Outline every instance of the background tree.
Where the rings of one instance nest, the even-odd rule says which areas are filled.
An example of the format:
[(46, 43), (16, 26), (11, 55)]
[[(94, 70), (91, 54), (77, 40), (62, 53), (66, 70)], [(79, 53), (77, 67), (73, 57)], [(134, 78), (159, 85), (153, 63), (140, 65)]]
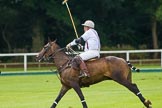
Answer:
[[(162, 47), (162, 37), (160, 36), (162, 33), (161, 25), (162, 17), (162, 0), (141, 1), (137, 0), (132, 1), (128, 0), (87, 0), (69, 0), (68, 3), (72, 12), (74, 19), (79, 35), (83, 34), (83, 29), (81, 25), (85, 20), (89, 19), (93, 20), (96, 24), (96, 28), (99, 33), (101, 39), (102, 49), (106, 50), (121, 49), (156, 49)], [(39, 50), (47, 40), (49, 36), (52, 40), (57, 39), (59, 44), (63, 47), (75, 38), (75, 34), (67, 11), (66, 6), (62, 5), (62, 1), (58, 0), (41, 0), (0, 0), (0, 52), (35, 52)]]

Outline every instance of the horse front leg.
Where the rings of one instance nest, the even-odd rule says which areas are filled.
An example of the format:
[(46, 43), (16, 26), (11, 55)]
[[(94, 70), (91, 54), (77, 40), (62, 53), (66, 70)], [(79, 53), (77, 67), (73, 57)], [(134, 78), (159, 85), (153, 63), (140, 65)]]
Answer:
[(65, 94), (70, 88), (66, 87), (67, 86), (62, 85), (62, 87), (59, 93), (59, 94), (52, 105), (51, 108), (55, 108), (56, 107), (58, 103)]
[(79, 97), (81, 101), (83, 108), (88, 108), (88, 107), (84, 98), (84, 96), (78, 83), (76, 82), (72, 82), (71, 85), (74, 90), (75, 90)]

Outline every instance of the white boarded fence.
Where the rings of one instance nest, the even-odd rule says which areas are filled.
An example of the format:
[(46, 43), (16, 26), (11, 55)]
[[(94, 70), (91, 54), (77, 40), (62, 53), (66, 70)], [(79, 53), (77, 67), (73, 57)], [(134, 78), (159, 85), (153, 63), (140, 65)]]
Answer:
[[(101, 54), (126, 54), (126, 60), (130, 60), (130, 54), (135, 53), (160, 53), (161, 54), (160, 61), (161, 64), (160, 64), (162, 68), (162, 49), (158, 49), (156, 50), (129, 50), (115, 51), (101, 51)], [(27, 64), (28, 60), (27, 60), (29, 56), (35, 56), (39, 53), (11, 53), (9, 54), (0, 54), (0, 57), (9, 57), (18, 56), (22, 56), (24, 60), (23, 61), (24, 68), (24, 72), (27, 72)]]
[(27, 72), (27, 57), (30, 56), (35, 56), (39, 53), (11, 53), (9, 54), (0, 54), (0, 57), (11, 57), (16, 56), (14, 57), (18, 56), (22, 56), (24, 60), (22, 61), (24, 61), (23, 65), (24, 63), (24, 72)]

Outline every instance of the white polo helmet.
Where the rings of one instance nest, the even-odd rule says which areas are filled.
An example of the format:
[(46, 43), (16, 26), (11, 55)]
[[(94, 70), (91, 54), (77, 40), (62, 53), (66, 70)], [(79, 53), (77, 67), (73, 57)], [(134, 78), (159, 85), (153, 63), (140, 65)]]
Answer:
[(94, 22), (90, 20), (88, 20), (84, 22), (85, 23), (81, 25), (89, 27), (94, 28), (95, 26)]

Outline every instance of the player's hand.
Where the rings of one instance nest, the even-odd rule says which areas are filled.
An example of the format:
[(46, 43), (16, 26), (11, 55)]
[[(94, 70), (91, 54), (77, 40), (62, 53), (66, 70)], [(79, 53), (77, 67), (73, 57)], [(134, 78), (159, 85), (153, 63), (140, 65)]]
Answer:
[(71, 48), (71, 44), (70, 43), (66, 45), (66, 48), (67, 50)]
[(84, 47), (80, 44), (77, 45), (79, 50), (83, 50)]

